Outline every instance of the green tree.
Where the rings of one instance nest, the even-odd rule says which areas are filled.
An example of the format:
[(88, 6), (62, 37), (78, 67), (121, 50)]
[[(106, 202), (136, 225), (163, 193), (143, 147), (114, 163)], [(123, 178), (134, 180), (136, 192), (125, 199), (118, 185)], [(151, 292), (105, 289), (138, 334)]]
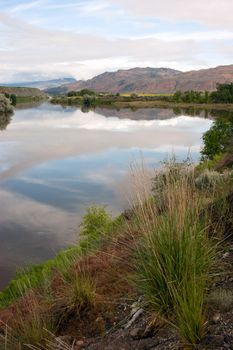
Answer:
[(17, 102), (17, 96), (15, 94), (11, 94), (10, 96), (10, 100), (13, 106), (15, 106)]
[(215, 103), (233, 103), (233, 83), (229, 83), (231, 84), (217, 84), (217, 90), (211, 93), (210, 96), (211, 101)]
[(233, 137), (233, 114), (232, 114), (230, 119), (229, 120), (219, 119), (216, 120), (213, 125), (203, 136), (204, 146), (201, 152), (202, 156), (202, 159), (208, 159), (212, 160), (215, 156), (224, 152), (229, 144)]

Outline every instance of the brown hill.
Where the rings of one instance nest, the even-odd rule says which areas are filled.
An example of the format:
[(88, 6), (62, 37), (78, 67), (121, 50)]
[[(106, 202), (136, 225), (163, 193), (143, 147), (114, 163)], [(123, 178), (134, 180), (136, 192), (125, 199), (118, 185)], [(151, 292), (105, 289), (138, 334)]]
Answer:
[(216, 90), (216, 83), (228, 83), (233, 82), (233, 65), (226, 66), (219, 66), (215, 68), (205, 69), (195, 71), (183, 72), (166, 68), (135, 68), (127, 70), (119, 70), (116, 72), (106, 72), (86, 81), (77, 81), (76, 83), (63, 85), (57, 88), (45, 90), (47, 92), (53, 94), (65, 93), (72, 90), (80, 90), (85, 88), (94, 90), (99, 92), (124, 93), (132, 92), (141, 93), (173, 93), (178, 90), (184, 91), (187, 90), (197, 90), (202, 91), (206, 90), (211, 91)]
[(36, 88), (22, 87), (12, 87), (0, 86), (0, 94), (8, 93), (9, 94), (15, 94), (16, 96), (25, 97), (32, 97), (36, 96), (41, 97), (45, 95), (46, 94), (42, 91)]

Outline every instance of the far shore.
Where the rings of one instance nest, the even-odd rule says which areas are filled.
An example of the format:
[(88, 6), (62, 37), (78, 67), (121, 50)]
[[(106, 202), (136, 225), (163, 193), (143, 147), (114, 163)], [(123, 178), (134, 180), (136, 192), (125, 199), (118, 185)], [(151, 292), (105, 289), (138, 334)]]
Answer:
[(181, 102), (177, 103), (165, 101), (136, 101), (124, 102), (118, 101), (112, 104), (118, 108), (171, 108), (187, 108), (204, 109), (209, 110), (213, 109), (224, 110), (233, 110), (233, 104), (212, 104), (214, 103), (209, 104), (203, 103), (204, 104), (198, 103), (200, 104), (194, 103), (183, 103)]
[[(226, 110), (233, 111), (233, 103), (227, 103), (229, 104), (223, 103), (191, 103), (177, 102), (173, 102), (158, 100), (144, 100), (146, 101), (138, 100), (124, 101), (122, 100), (118, 101), (114, 99), (106, 101), (106, 100), (97, 99), (95, 104), (89, 106), (90, 108), (101, 107), (121, 109), (122, 108), (133, 108), (137, 109), (144, 108), (180, 108), (210, 110)], [(55, 97), (50, 101), (54, 104), (68, 105), (77, 106), (83, 106), (83, 99), (79, 98), (80, 99), (69, 97)]]

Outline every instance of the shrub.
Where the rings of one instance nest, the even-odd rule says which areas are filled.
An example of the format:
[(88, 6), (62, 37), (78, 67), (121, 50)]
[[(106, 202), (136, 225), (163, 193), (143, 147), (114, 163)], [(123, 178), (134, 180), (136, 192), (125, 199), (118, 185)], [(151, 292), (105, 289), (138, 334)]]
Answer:
[(206, 169), (196, 178), (195, 183), (198, 189), (203, 190), (212, 190), (218, 185), (223, 183), (223, 177), (219, 172), (211, 170)]
[[(181, 336), (188, 344), (194, 344), (202, 337), (205, 321), (203, 305), (210, 269), (213, 261), (214, 251), (212, 243), (208, 236), (207, 227), (208, 223), (207, 215), (203, 215), (204, 201), (201, 196), (197, 196), (195, 192), (195, 180), (194, 173), (175, 166), (170, 166), (161, 180), (160, 188), (162, 188), (159, 199), (149, 200), (147, 204), (139, 205), (137, 212), (139, 229), (143, 233), (143, 237), (138, 247), (136, 266), (136, 282), (139, 288), (144, 294), (148, 303), (161, 317), (170, 319), (179, 330)], [(161, 212), (161, 198), (166, 205)]]
[[(21, 345), (20, 349), (29, 349), (29, 343), (31, 347), (35, 346), (45, 346), (47, 342), (52, 339), (52, 334), (55, 330), (55, 323), (50, 311), (51, 311), (51, 304), (44, 300), (40, 300), (40, 298), (32, 293), (30, 293), (24, 300), (25, 305), (20, 305), (20, 307), (17, 311), (14, 322), (14, 326), (12, 332), (12, 334), (14, 337)], [(27, 308), (27, 313), (25, 316), (24, 311)]]
[(85, 246), (89, 247), (98, 244), (100, 238), (110, 233), (114, 226), (114, 222), (112, 218), (106, 211), (104, 207), (91, 206), (93, 207), (88, 208), (85, 213), (82, 220), (80, 233), (81, 241), (81, 247), (84, 248)]
[(55, 307), (58, 308), (58, 312), (60, 315), (60, 322), (64, 322), (72, 313), (80, 317), (82, 312), (91, 307), (95, 305), (97, 297), (96, 288), (94, 281), (89, 276), (84, 274), (81, 272), (74, 271), (69, 274), (68, 278), (64, 279), (64, 280), (59, 292), (59, 297), (56, 298), (56, 303)]

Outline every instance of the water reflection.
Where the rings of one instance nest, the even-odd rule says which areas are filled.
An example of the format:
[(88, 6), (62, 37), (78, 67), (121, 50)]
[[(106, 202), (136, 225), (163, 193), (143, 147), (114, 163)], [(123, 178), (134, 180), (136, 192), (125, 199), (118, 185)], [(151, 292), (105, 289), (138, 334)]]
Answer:
[(194, 118), (186, 115), (177, 116), (170, 110), (145, 109), (133, 112), (128, 109), (119, 111), (97, 109), (86, 113), (71, 107), (65, 108), (45, 103), (35, 108), (16, 110), (11, 123), (5, 132), (0, 134), (0, 237), (1, 241), (0, 254), (0, 287), (4, 285), (14, 273), (16, 266), (21, 266), (29, 262), (38, 262), (54, 255), (57, 250), (73, 242), (76, 238), (78, 224), (85, 207), (94, 202), (107, 205), (114, 214), (119, 213), (127, 204), (126, 198), (119, 191), (119, 185), (127, 174), (130, 162), (139, 156), (139, 151), (143, 152), (145, 160), (151, 167), (157, 167), (172, 151), (176, 153), (178, 159), (185, 159), (190, 149), (194, 161), (199, 158), (202, 134), (212, 126), (212, 120), (204, 119), (201, 115)]

